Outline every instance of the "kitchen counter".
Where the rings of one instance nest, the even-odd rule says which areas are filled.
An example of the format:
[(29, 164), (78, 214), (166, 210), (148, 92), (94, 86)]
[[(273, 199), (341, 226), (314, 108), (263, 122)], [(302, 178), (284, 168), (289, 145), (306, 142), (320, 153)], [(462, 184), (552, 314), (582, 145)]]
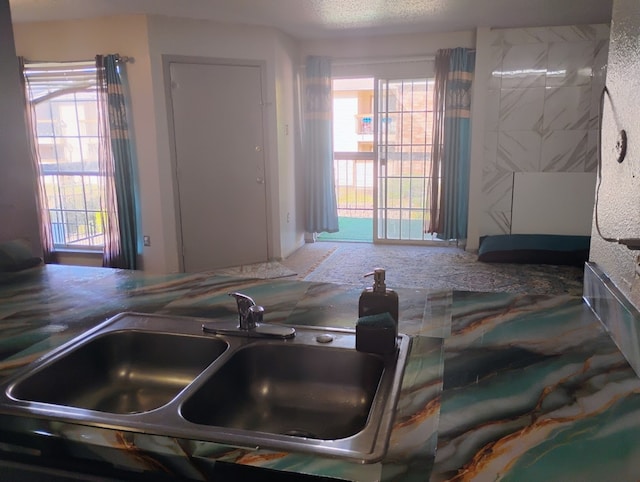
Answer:
[[(603, 326), (580, 296), (534, 296), (500, 293), (435, 292), (400, 288), (400, 332), (413, 336), (412, 350), (406, 368), (388, 453), (382, 462), (367, 465), (303, 454), (280, 452), (91, 427), (75, 424), (0, 415), (0, 456), (4, 459), (77, 467), (110, 467), (137, 477), (210, 479), (216, 476), (216, 461), (294, 473), (354, 480), (519, 480), (636, 480), (640, 470), (640, 380)], [(7, 377), (21, 367), (108, 318), (123, 311), (235, 319), (235, 303), (226, 293), (241, 290), (266, 307), (265, 322), (355, 328), (360, 287), (286, 280), (255, 280), (205, 274), (149, 275), (121, 270), (50, 265), (4, 277), (0, 282), (0, 377)]]

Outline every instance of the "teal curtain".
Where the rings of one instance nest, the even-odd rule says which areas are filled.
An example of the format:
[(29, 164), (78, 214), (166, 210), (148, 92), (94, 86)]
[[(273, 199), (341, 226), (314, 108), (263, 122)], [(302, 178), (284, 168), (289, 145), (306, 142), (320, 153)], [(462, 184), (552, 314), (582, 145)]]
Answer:
[[(432, 174), (440, 174), (440, 191), (437, 197), (432, 197), (432, 203), (436, 202), (437, 206), (432, 212), (430, 232), (435, 232), (440, 239), (466, 239), (467, 235), (470, 155), (471, 113), (471, 89), (475, 64), (475, 51), (463, 48), (439, 50), (436, 56), (436, 78), (444, 79), (444, 95), (440, 92), (435, 92), (434, 97), (441, 96), (435, 107), (444, 107), (444, 116), (440, 111), (439, 140), (434, 139), (434, 150), (439, 149), (432, 165)], [(434, 124), (434, 136), (436, 127)]]
[(130, 269), (137, 269), (138, 239), (136, 197), (136, 176), (126, 112), (126, 103), (120, 70), (123, 66), (117, 55), (97, 55), (96, 62), (98, 79), (99, 109), (102, 129), (101, 142), (101, 162), (106, 183), (105, 196), (105, 247), (103, 259), (103, 266)]
[(324, 57), (309, 56), (306, 61), (306, 74), (304, 80), (304, 124), (303, 141), (305, 160), (305, 205), (306, 219), (305, 228), (308, 233), (338, 232), (338, 221), (333, 164), (332, 116), (331, 60)]

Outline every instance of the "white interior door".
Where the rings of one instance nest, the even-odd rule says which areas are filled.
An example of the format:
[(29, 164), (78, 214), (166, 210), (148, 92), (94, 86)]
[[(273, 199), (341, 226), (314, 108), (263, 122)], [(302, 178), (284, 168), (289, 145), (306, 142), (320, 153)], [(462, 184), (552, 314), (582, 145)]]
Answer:
[(262, 70), (260, 65), (237, 65), (171, 62), (170, 67), (172, 101), (182, 246), (183, 268), (186, 273), (267, 261), (268, 249), (262, 94)]

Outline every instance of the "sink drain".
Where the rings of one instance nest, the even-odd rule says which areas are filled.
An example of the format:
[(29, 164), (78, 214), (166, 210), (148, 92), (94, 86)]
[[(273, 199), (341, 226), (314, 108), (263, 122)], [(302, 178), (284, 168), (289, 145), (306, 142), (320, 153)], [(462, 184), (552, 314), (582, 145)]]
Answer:
[(317, 439), (318, 437), (314, 434), (311, 432), (303, 430), (297, 429), (293, 429), (284, 432), (283, 435), (298, 437), (306, 438), (310, 438)]

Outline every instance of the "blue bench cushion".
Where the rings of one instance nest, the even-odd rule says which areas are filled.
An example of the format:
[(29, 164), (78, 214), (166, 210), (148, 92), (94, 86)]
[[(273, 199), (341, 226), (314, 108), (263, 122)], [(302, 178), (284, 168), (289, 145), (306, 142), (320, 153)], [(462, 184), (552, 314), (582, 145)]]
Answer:
[(42, 258), (33, 256), (29, 248), (28, 244), (21, 240), (13, 240), (1, 243), (0, 244), (0, 273), (13, 272), (19, 271), (39, 265), (42, 261)]
[(588, 260), (590, 244), (590, 236), (548, 235), (516, 234), (514, 235), (501, 235), (485, 236), (480, 239), (479, 254), (478, 259), (483, 262), (504, 263), (537, 264), (572, 265), (581, 266)]

